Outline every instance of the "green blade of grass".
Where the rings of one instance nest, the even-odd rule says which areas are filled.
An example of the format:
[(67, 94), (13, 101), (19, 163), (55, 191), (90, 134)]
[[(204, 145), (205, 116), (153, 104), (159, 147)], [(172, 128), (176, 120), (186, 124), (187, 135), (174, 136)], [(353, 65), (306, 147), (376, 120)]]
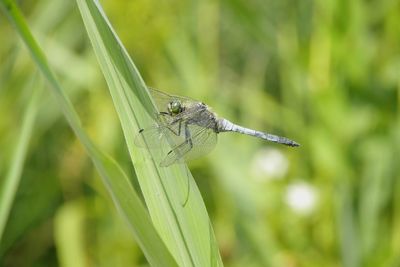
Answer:
[[(222, 266), (222, 262), (217, 248), (215, 239), (202, 198), (186, 165), (180, 164), (165, 168), (159, 167), (155, 153), (136, 148), (133, 141), (139, 129), (152, 124), (154, 115), (157, 112), (149, 95), (145, 85), (138, 71), (111, 26), (97, 1), (87, 0), (77, 0), (82, 17), (107, 83), (123, 128), (126, 141), (145, 200), (153, 222), (160, 235), (180, 266)], [(188, 194), (188, 201), (183, 205)], [(188, 182), (190, 188), (188, 193)]]
[(77, 114), (51, 69), (43, 52), (32, 35), (20, 11), (13, 1), (9, 0), (1, 0), (0, 6), (23, 40), (37, 65), (51, 85), (50, 88), (54, 94), (59, 105), (69, 124), (91, 158), (109, 192), (118, 208), (127, 220), (138, 243), (150, 264), (153, 266), (176, 266), (176, 263), (155, 229), (146, 210), (132, 186), (128, 178), (119, 166), (111, 159), (106, 156), (96, 148), (82, 128), (79, 118)]
[[(30, 139), (33, 129), (39, 103), (40, 95), (42, 91), (39, 87), (32, 94), (32, 96), (29, 102), (23, 117), (20, 135), (18, 139), (15, 151), (10, 168), (6, 176), (0, 189), (0, 244), (2, 239), (5, 228), (19, 184), (27, 152)], [(35, 83), (36, 78), (32, 83)]]

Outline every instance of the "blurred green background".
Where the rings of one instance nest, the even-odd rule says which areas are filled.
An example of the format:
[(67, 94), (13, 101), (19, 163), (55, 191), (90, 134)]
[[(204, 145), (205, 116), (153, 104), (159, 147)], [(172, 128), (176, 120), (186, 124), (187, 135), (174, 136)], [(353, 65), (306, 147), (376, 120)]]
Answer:
[[(103, 0), (102, 4), (114, 27), (148, 85), (170, 93), (192, 97), (208, 104), (220, 115), (245, 126), (289, 137), (303, 145), (295, 149), (273, 144), (238, 134), (220, 134), (217, 148), (208, 156), (189, 164), (206, 203), (225, 266), (372, 266), (400, 266), (400, 153), (400, 0), (336, 1), (245, 0), (161, 1), (151, 0), (119, 1)], [(0, 266), (147, 266), (146, 260), (134, 240), (126, 224), (119, 215), (91, 163), (70, 129), (53, 98), (44, 88), (20, 184), (0, 247)], [(118, 160), (128, 173), (133, 173), (119, 122), (74, 1), (42, 0), (20, 2), (29, 23), (82, 119), (85, 128), (99, 146)], [(45, 86), (32, 60), (3, 13), (0, 18), (0, 187), (10, 167), (21, 127), (22, 117), (33, 91)], [(59, 251), (69, 251), (69, 258)]]

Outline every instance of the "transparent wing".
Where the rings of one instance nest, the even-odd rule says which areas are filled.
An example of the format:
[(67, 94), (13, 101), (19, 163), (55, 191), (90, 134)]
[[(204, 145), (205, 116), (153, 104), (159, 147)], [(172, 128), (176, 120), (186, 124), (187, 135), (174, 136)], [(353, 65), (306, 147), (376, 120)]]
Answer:
[[(151, 94), (157, 105), (159, 112), (157, 119), (157, 125), (140, 131), (135, 140), (135, 145), (139, 147), (146, 147), (152, 149), (162, 148), (164, 143), (170, 144), (173, 148), (159, 165), (163, 166), (168, 166), (182, 159), (189, 160), (205, 155), (213, 149), (217, 140), (216, 134), (214, 130), (215, 126), (215, 122), (204, 104), (189, 98), (170, 95), (155, 89), (149, 88)], [(174, 100), (179, 100), (186, 110), (173, 116), (168, 114), (168, 104)], [(199, 126), (196, 123), (203, 126)]]
[[(175, 123), (180, 120), (183, 122), (194, 117), (199, 113), (206, 109), (206, 105), (200, 106), (198, 105), (200, 102), (190, 98), (172, 95), (162, 92), (153, 88), (148, 87), (151, 94), (156, 103), (159, 112), (160, 112), (157, 116), (157, 120), (158, 124), (165, 126)], [(185, 111), (182, 112), (176, 115), (172, 116), (168, 114), (168, 104), (174, 100), (179, 100), (184, 108), (185, 106)]]
[(174, 100), (180, 100), (183, 105), (190, 105), (197, 102), (198, 101), (185, 97), (177, 96), (168, 94), (160, 91), (156, 89), (149, 87), (148, 88), (149, 90), (151, 95), (155, 101), (158, 109), (161, 112), (167, 112), (168, 106), (169, 103)]
[(134, 140), (134, 144), (138, 147), (155, 149), (153, 148), (161, 148), (165, 142), (169, 142), (172, 144), (180, 144), (185, 140), (185, 136), (182, 130), (182, 123), (178, 122), (173, 124), (158, 125), (144, 129), (140, 130)]
[[(199, 111), (195, 111), (187, 114), (179, 114), (175, 116), (171, 116), (167, 114), (159, 114), (157, 117), (157, 125), (145, 129), (141, 129), (135, 138), (134, 142), (136, 146), (141, 147), (155, 148), (159, 147), (161, 142), (168, 141), (168, 143), (174, 145), (178, 145), (182, 143), (187, 139), (185, 134), (185, 130), (184, 128), (187, 123), (188, 119), (195, 119), (202, 120)], [(196, 135), (202, 127), (197, 126), (197, 128), (193, 125), (189, 125), (188, 128), (191, 136)]]
[(148, 128), (144, 129), (141, 129), (137, 135), (135, 136), (134, 143), (137, 147), (146, 148), (146, 147), (151, 148), (156, 147), (156, 144), (158, 144), (163, 141), (163, 135), (161, 130), (159, 126), (156, 126)]
[(188, 129), (190, 133), (190, 137), (185, 137), (184, 141), (180, 143), (172, 149), (162, 161), (160, 164), (162, 166), (168, 166), (173, 164), (182, 159), (186, 161), (198, 158), (210, 152), (215, 146), (217, 142), (217, 135), (213, 129), (196, 125), (188, 125)]

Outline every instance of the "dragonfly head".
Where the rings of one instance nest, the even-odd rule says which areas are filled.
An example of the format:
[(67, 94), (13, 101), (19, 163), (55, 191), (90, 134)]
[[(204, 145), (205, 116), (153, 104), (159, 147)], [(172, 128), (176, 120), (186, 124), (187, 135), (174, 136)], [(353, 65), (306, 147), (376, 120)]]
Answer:
[(168, 112), (172, 115), (176, 115), (182, 112), (183, 111), (183, 107), (182, 106), (181, 101), (177, 100), (172, 100), (172, 101), (168, 103)]

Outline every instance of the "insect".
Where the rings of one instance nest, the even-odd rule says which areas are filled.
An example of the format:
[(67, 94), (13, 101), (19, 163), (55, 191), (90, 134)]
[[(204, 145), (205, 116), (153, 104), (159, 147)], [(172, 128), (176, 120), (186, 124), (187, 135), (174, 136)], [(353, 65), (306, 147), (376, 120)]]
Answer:
[(135, 140), (136, 146), (140, 147), (159, 148), (163, 142), (167, 141), (172, 147), (171, 149), (160, 163), (160, 166), (168, 166), (181, 161), (185, 161), (197, 158), (210, 152), (215, 146), (217, 142), (217, 134), (223, 132), (236, 132), (260, 138), (266, 140), (294, 147), (299, 146), (299, 144), (287, 138), (243, 127), (235, 124), (224, 118), (220, 118), (204, 103), (185, 97), (170, 95), (155, 89), (149, 88), (151, 94), (156, 102), (159, 112), (156, 119), (156, 126), (140, 130), (138, 135)]

